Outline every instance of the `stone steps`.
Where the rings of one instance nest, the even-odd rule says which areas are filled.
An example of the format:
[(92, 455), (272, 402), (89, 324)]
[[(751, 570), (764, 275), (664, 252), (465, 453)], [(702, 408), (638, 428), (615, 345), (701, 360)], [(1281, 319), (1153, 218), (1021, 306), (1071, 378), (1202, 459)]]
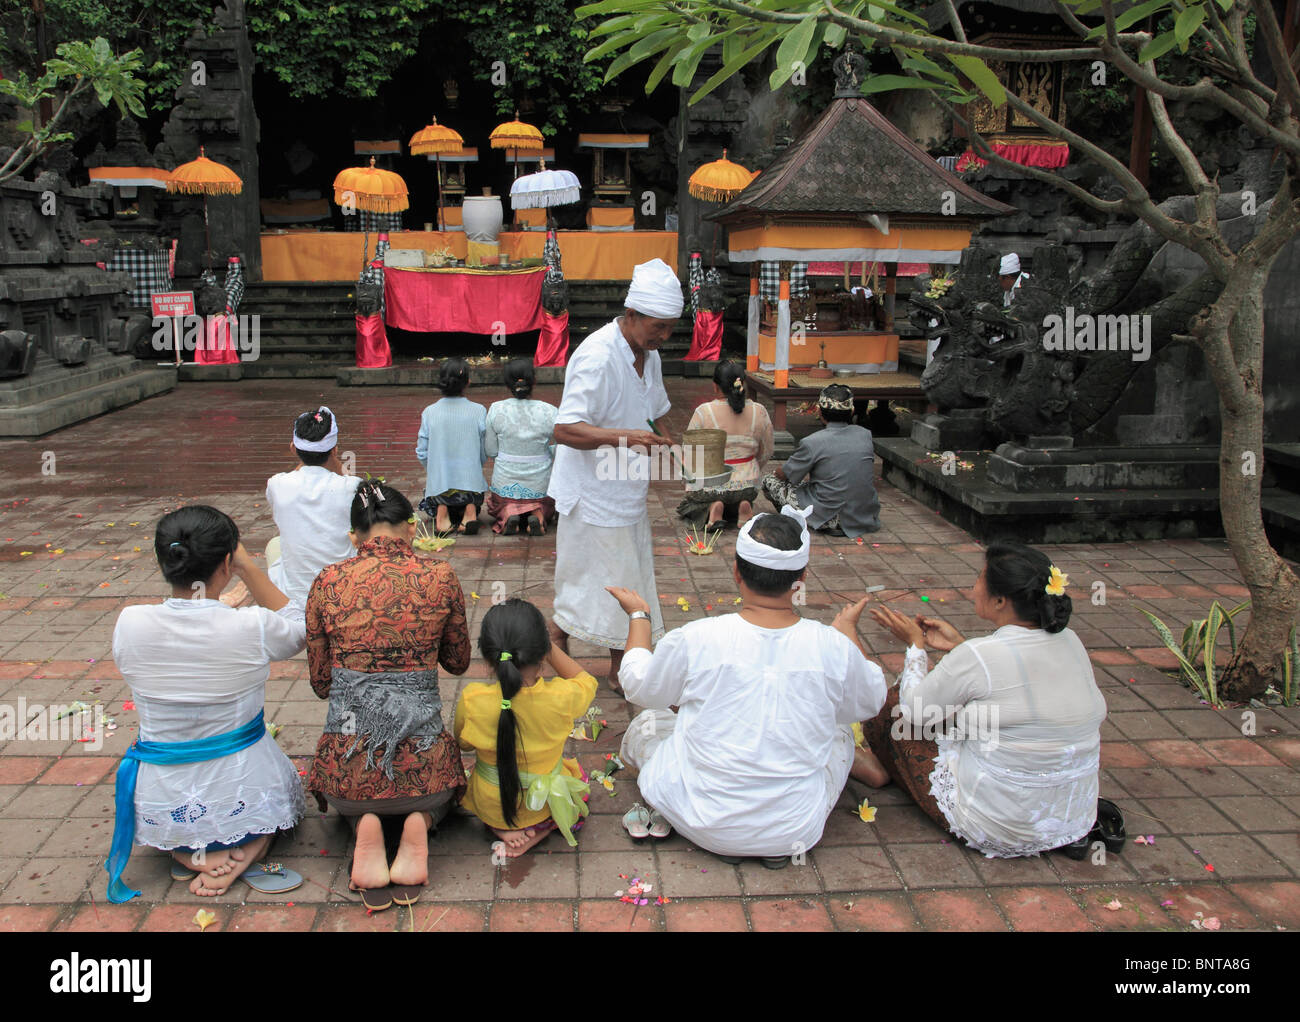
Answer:
[(0, 407), (0, 437), (39, 437), (71, 424), (132, 404), (172, 389), (177, 381), (176, 369), (164, 366), (154, 367), (133, 359), (125, 359), (128, 371), (87, 386), (84, 374), (76, 388), (41, 398), (19, 407)]

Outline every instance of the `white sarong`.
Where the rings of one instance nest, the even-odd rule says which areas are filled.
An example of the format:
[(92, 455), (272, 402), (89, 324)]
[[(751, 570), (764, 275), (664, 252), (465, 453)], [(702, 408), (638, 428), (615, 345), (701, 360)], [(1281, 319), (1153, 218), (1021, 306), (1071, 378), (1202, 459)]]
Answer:
[(658, 641), (665, 633), (654, 573), (652, 538), (649, 516), (646, 510), (638, 522), (628, 526), (612, 527), (593, 525), (582, 520), (580, 514), (560, 514), (556, 534), (554, 622), (566, 634), (598, 646), (620, 650), (625, 648), (628, 631), (628, 618), (614, 598), (605, 590), (605, 586), (618, 586), (634, 590), (648, 602), (651, 617), (652, 641)]

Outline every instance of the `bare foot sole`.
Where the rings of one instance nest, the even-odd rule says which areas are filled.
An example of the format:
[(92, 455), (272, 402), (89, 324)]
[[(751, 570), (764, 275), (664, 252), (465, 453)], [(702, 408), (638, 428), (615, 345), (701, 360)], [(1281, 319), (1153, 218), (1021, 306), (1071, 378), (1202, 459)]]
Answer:
[(493, 832), (502, 839), (503, 844), (501, 849), (507, 857), (519, 857), (541, 841), (550, 833), (549, 829), (539, 833), (533, 828), (515, 831), (498, 830), (493, 827)]
[(349, 886), (351, 890), (377, 890), (387, 886), (390, 882), (389, 870), (384, 843), (382, 824), (375, 814), (366, 814), (358, 821)]
[(874, 788), (884, 787), (890, 783), (890, 777), (887, 771), (876, 756), (868, 749), (859, 746), (854, 753), (854, 761), (850, 773), (853, 778)]
[(428, 823), (424, 813), (414, 813), (406, 818), (398, 851), (389, 870), (389, 882), (394, 885), (419, 886), (426, 884), (428, 880)]
[(201, 853), (194, 853), (183, 851), (173, 852), (173, 858), (185, 868), (194, 871), (214, 877), (220, 877), (231, 871), (235, 867), (231, 860), (231, 850), (219, 850)]
[(190, 888), (192, 894), (205, 897), (216, 897), (224, 894), (241, 874), (264, 855), (269, 847), (271, 839), (269, 835), (263, 835), (244, 847), (245, 855), (242, 860), (230, 860), (228, 864), (231, 868), (220, 877), (211, 877), (201, 872), (191, 883)]

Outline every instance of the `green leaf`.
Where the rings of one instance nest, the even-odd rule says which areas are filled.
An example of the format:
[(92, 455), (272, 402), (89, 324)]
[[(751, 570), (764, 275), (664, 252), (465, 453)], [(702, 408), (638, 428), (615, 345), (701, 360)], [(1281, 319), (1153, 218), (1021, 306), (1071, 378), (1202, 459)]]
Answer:
[(692, 95), (689, 101), (691, 105), (696, 104), (720, 85), (737, 73), (752, 60), (771, 46), (778, 34), (772, 29), (765, 29), (756, 34), (756, 41), (727, 62)]
[(982, 59), (971, 57), (949, 54), (947, 59), (957, 68), (997, 106), (1006, 104), (1006, 97), (1004, 88), (994, 72), (989, 69)]
[(1186, 52), (1189, 42), (1207, 16), (1204, 6), (1187, 6), (1176, 18), (1174, 29), (1174, 34), (1182, 51)]
[(648, 77), (646, 84), (646, 91), (647, 95), (653, 92), (661, 82), (664, 76), (672, 65), (676, 57), (685, 47), (685, 43), (679, 42), (670, 47), (662, 56)]
[[(1169, 0), (1148, 0), (1148, 2), (1142, 3), (1117, 16), (1115, 20), (1115, 27), (1117, 32), (1123, 32), (1133, 25), (1160, 10), (1171, 6)], [(1106, 27), (1104, 22), (1088, 32), (1087, 39), (1103, 38), (1106, 34)]]
[(1187, 660), (1167, 626), (1157, 617), (1144, 609), (1138, 608), (1150, 620), (1162, 640), (1179, 661), (1182, 670), (1184, 674), (1200, 694), (1209, 700), (1204, 681), (1194, 665)]
[(933, 90), (939, 87), (938, 83), (930, 82), (920, 78), (890, 74), (874, 75), (867, 79), (862, 87), (862, 93), (866, 95), (898, 89), (922, 89)]
[(1179, 44), (1173, 32), (1165, 32), (1156, 37), (1140, 51), (1137, 59), (1139, 63), (1155, 60), (1167, 53)]
[(801, 21), (794, 29), (784, 36), (776, 54), (776, 66), (769, 79), (770, 88), (776, 90), (792, 77), (798, 64), (802, 63), (807, 66), (806, 58), (817, 27), (817, 20), (815, 16), (810, 16)]
[(836, 24), (831, 24), (826, 29), (824, 37), (824, 43), (831, 48), (837, 48), (841, 46), (846, 36), (846, 31), (843, 26)]
[(1217, 694), (1216, 673), (1216, 648), (1217, 634), (1224, 618), (1223, 609), (1217, 600), (1211, 605), (1207, 621), (1206, 642), (1204, 656), (1204, 668), (1206, 685), (1210, 693), (1210, 704), (1217, 707), (1219, 702)]

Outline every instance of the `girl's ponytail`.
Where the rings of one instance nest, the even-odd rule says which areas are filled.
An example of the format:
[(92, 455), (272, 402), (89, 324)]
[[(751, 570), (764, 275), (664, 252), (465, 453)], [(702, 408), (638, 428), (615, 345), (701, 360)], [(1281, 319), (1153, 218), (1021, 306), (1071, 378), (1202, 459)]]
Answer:
[(550, 641), (544, 617), (534, 605), (517, 598), (512, 598), (490, 608), (483, 618), (479, 641), (480, 652), (491, 665), (501, 688), (502, 695), (496, 742), (496, 762), (502, 811), (507, 826), (513, 827), (522, 799), (522, 783), (518, 766), (520, 746), (517, 715), (510, 704), (523, 685), (521, 668), (541, 664), (550, 650)]

